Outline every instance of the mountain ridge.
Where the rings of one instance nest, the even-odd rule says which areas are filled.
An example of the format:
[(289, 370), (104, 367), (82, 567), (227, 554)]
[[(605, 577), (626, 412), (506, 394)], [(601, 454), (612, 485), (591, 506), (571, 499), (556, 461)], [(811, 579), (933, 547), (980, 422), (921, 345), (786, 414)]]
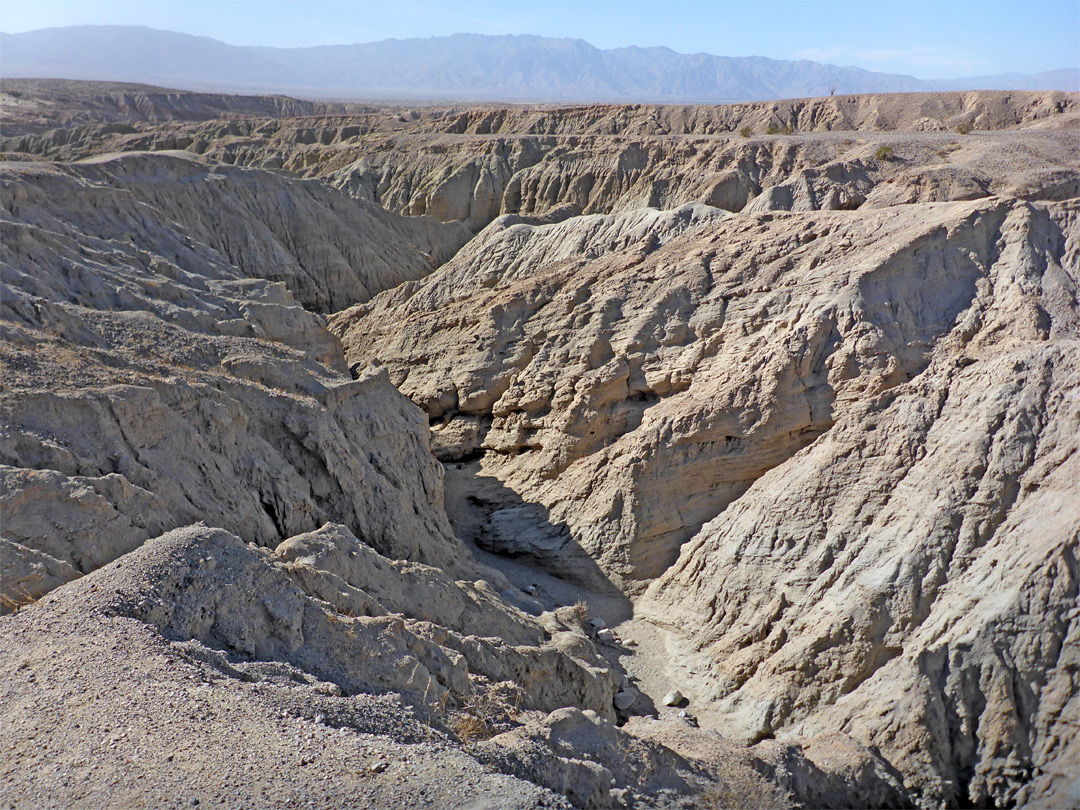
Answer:
[[(424, 39), (390, 39), (367, 43), (286, 48), (230, 45), (215, 39), (138, 26), (79, 26), (0, 35), (4, 56), (0, 71), (5, 78), (56, 77), (165, 84), (195, 90), (283, 92), (326, 98), (415, 98), (534, 102), (683, 102), (714, 103), (873, 92), (912, 92), (945, 89), (942, 82), (801, 60), (777, 60), (761, 56), (733, 57), (702, 53), (682, 54), (665, 47), (600, 49), (581, 39), (515, 35), (458, 34)], [(1001, 81), (1027, 86), (1045, 76), (1046, 89), (1071, 89), (1079, 83), (1080, 72), (1069, 69), (1024, 77), (1006, 76)], [(948, 89), (961, 89), (965, 80), (950, 80)], [(983, 83), (996, 77), (979, 77)]]

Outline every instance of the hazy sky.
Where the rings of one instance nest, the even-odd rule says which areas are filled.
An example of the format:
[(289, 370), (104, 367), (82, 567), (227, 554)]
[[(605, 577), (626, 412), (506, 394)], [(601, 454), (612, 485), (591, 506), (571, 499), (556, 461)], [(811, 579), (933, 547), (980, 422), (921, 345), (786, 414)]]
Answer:
[(0, 28), (9, 33), (66, 25), (103, 24), (140, 25), (212, 37), (236, 45), (303, 46), (365, 42), (388, 38), (426, 37), (456, 33), (519, 34), (581, 38), (601, 48), (664, 45), (683, 53), (702, 52), (734, 56), (760, 55), (778, 59), (807, 59), (926, 78), (948, 78), (1010, 72), (1030, 73), (1080, 65), (1080, 0), (1015, 0), (1007, 3), (976, 0), (936, 0), (816, 2), (809, 0), (681, 0), (611, 0), (567, 2), (560, 0), (488, 0), (480, 2), (344, 2), (328, 0), (6, 0), (0, 20)]

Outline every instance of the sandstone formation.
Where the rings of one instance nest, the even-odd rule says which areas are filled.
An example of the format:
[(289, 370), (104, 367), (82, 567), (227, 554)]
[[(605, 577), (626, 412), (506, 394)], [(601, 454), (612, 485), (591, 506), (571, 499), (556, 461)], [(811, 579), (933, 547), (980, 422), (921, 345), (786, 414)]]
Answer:
[[(638, 609), (669, 629), (695, 678), (694, 693), (729, 734), (800, 739), (841, 728), (905, 770), (911, 795), (928, 806), (963, 800), (1000, 806), (1066, 784), (1077, 712), (1070, 672), (1077, 627), (1075, 557), (1080, 536), (1077, 479), (1077, 207), (1054, 182), (1014, 195), (968, 197), (944, 187), (935, 201), (868, 199), (857, 212), (768, 213), (758, 205), (735, 217), (701, 207), (530, 224), (510, 216), (496, 221), (438, 272), (331, 318), (351, 363), (383, 365), (399, 389), (428, 412), (436, 452), (445, 459), (481, 458), (479, 474), (497, 477), (512, 494), (490, 503), (475, 541), (498, 552), (529, 555), (556, 572), (600, 587), (603, 574), (631, 592), (655, 579)], [(685, 222), (682, 233), (670, 239), (670, 221)]]
[[(655, 807), (1065, 807), (1077, 800), (1080, 481), (1080, 208), (1074, 96), (980, 95), (792, 102), (786, 107), (365, 112), (362, 134), (341, 119), (293, 120), (131, 124), (133, 134), (76, 126), (4, 141), (0, 260), (4, 422), (0, 452), (1, 673), (0, 785), (14, 807), (236, 806)], [(794, 111), (797, 125), (865, 130), (745, 137), (675, 131), (775, 114)], [(996, 131), (962, 135), (915, 121), (959, 115), (957, 104)], [(276, 151), (287, 171), (262, 168)]]
[[(737, 212), (751, 204), (764, 209), (852, 209), (871, 197), (874, 204), (972, 198), (1004, 193), (1023, 196), (1032, 189), (1044, 195), (1054, 186), (1062, 199), (1078, 194), (1071, 168), (1078, 111), (1076, 93), (965, 93), (843, 97), (711, 107), (588, 107), (553, 109), (426, 108), (417, 110), (385, 110), (361, 116), (134, 126), (116, 133), (115, 125), (65, 128), (3, 138), (3, 152), (70, 161), (113, 151), (184, 149), (227, 164), (279, 169), (324, 180), (355, 196), (408, 216), (428, 214), (442, 221), (461, 220), (476, 232), (502, 214), (542, 215), (569, 206), (582, 213), (608, 213), (645, 206), (670, 208), (695, 201)], [(957, 129), (993, 133), (959, 135)]]
[[(846, 783), (791, 749), (699, 759), (617, 729), (614, 697), (623, 687), (617, 655), (592, 641), (571, 608), (529, 598), (501, 573), (475, 560), (452, 531), (443, 507), (443, 470), (428, 451), (427, 422), (378, 369), (347, 375), (341, 345), (312, 309), (401, 279), (386, 273), (423, 272), (414, 256), (457, 237), (459, 229), (417, 220), (405, 221), (325, 188), (263, 172), (206, 166), (189, 157), (132, 154), (75, 165), (25, 164), (4, 171), (3, 309), (5, 374), (0, 547), (5, 618), (4, 786), (19, 806), (127, 806), (134, 803), (184, 804), (201, 796), (281, 807), (305, 799), (500, 807), (633, 806), (710, 789), (723, 765), (726, 781), (800, 800), (823, 789), (848, 797)], [(169, 764), (177, 758), (211, 777), (197, 790)], [(134, 685), (134, 701), (117, 703), (107, 679)], [(62, 700), (70, 709), (49, 719), (40, 714), (43, 700)], [(170, 743), (180, 726), (188, 729), (179, 753)], [(34, 685), (45, 682), (62, 691), (45, 696)], [(288, 221), (266, 203), (288, 205)]]
[[(335, 193), (268, 174), (209, 168), (188, 158), (128, 156), (76, 167), (25, 166), (5, 173), (3, 237), (5, 412), (3, 453), (6, 538), (33, 553), (25, 565), (85, 574), (167, 529), (204, 519), (265, 545), (336, 518), (388, 553), (446, 565), (453, 559), (454, 538), (441, 511), (441, 470), (428, 458), (425, 424), (380, 374), (350, 380), (336, 339), (326, 332), (322, 317), (307, 310), (385, 287), (429, 265), (419, 246), (455, 236), (427, 223), (401, 221)], [(4, 589), (37, 587), (5, 575)]]

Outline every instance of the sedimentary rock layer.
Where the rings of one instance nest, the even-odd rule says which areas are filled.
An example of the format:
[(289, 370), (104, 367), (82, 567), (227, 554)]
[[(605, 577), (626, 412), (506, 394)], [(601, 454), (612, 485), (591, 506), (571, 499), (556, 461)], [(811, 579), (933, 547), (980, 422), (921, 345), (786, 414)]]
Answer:
[(69, 128), (2, 139), (4, 152), (69, 160), (115, 151), (184, 149), (227, 164), (279, 169), (323, 179), (355, 196), (408, 216), (428, 214), (442, 221), (461, 220), (476, 232), (501, 214), (539, 215), (567, 205), (583, 213), (606, 213), (644, 206), (668, 208), (695, 201), (737, 212), (752, 203), (760, 209), (846, 209), (909, 202), (983, 197), (1000, 192), (1021, 196), (1036, 188), (1059, 199), (1075, 195), (1075, 137), (1077, 96), (1065, 93), (979, 93), (843, 97), (714, 107), (628, 106), (501, 110), (458, 108), (387, 109), (354, 117), (244, 120), (195, 124), (140, 125), (121, 132), (101, 127)]
[(791, 738), (838, 728), (879, 749), (906, 774), (912, 793), (928, 806), (964, 799), (1006, 803), (1062, 785), (1076, 712), (1070, 649), (1078, 631), (1076, 559), (1080, 519), (1075, 483), (1080, 414), (1075, 407), (1080, 331), (1077, 303), (1078, 205), (999, 198), (842, 212), (728, 214), (702, 207), (532, 224), (510, 217), (498, 220), (438, 272), (331, 318), (351, 363), (385, 367), (399, 389), (428, 412), (436, 449), (447, 459), (482, 457), (482, 468), (517, 496), (491, 506), (479, 542), (504, 553), (528, 555), (561, 574), (594, 582), (602, 573), (633, 593), (655, 578), (639, 608), (668, 627), (700, 676), (695, 697), (714, 706), (730, 733)]
[[(403, 236), (441, 236), (440, 226), (389, 222), (395, 218), (328, 190), (258, 172), (216, 171), (187, 158), (130, 156), (79, 167), (26, 166), (4, 172), (3, 260), (4, 376), (5, 537), (28, 550), (31, 569), (86, 573), (166, 529), (205, 519), (265, 546), (334, 518), (391, 555), (447, 564), (455, 541), (441, 510), (441, 471), (428, 456), (425, 423), (382, 375), (350, 380), (337, 340), (326, 332), (322, 318), (299, 305), (337, 302), (400, 280), (400, 273), (423, 273), (427, 260)], [(36, 590), (8, 571), (4, 587)]]

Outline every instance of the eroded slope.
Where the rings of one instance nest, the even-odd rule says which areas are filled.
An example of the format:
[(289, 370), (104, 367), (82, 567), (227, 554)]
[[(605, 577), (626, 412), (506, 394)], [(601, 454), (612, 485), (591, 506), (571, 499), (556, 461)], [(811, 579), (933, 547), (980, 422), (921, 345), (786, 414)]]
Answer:
[[(700, 209), (610, 217), (600, 229), (592, 217), (532, 225), (510, 218), (496, 222), (439, 272), (331, 318), (352, 363), (383, 365), (401, 391), (427, 410), (443, 458), (480, 461), (480, 475), (497, 477), (514, 495), (488, 506), (476, 542), (499, 552), (528, 555), (561, 574), (602, 585), (604, 575), (633, 593), (658, 575), (637, 609), (669, 630), (694, 677), (689, 683), (696, 704), (731, 734), (800, 738), (838, 729), (881, 748), (922, 803), (1031, 801), (1063, 784), (1076, 698), (1069, 676), (1077, 591), (1076, 390), (1078, 347), (1076, 202), (1040, 204), (999, 197), (984, 200), (895, 206), (881, 211), (731, 214)], [(682, 233), (668, 238), (670, 222), (683, 222)]]
[[(795, 745), (772, 745), (748, 753), (679, 719), (620, 730), (629, 686), (616, 649), (586, 630), (587, 611), (517, 589), (503, 574), (476, 561), (452, 530), (443, 507), (443, 470), (429, 452), (427, 419), (377, 369), (349, 377), (340, 344), (298, 299), (314, 288), (334, 299), (362, 285), (378, 286), (383, 265), (357, 262), (344, 274), (330, 262), (302, 261), (322, 245), (358, 244), (368, 255), (414, 256), (442, 226), (404, 222), (327, 190), (261, 172), (213, 169), (173, 156), (131, 155), (79, 165), (26, 165), (5, 169), (3, 235), (4, 408), (0, 556), (5, 616), (0, 622), (4, 718), (0, 733), (4, 796), (17, 807), (193, 806), (196, 801), (279, 807), (312, 801), (329, 806), (563, 807), (680, 806), (720, 783), (785, 806), (852, 800), (842, 773), (812, 764)], [(896, 777), (872, 751), (853, 748), (874, 796), (902, 797)], [(266, 195), (320, 229), (278, 231)], [(288, 258), (290, 273), (258, 260), (263, 251)]]

